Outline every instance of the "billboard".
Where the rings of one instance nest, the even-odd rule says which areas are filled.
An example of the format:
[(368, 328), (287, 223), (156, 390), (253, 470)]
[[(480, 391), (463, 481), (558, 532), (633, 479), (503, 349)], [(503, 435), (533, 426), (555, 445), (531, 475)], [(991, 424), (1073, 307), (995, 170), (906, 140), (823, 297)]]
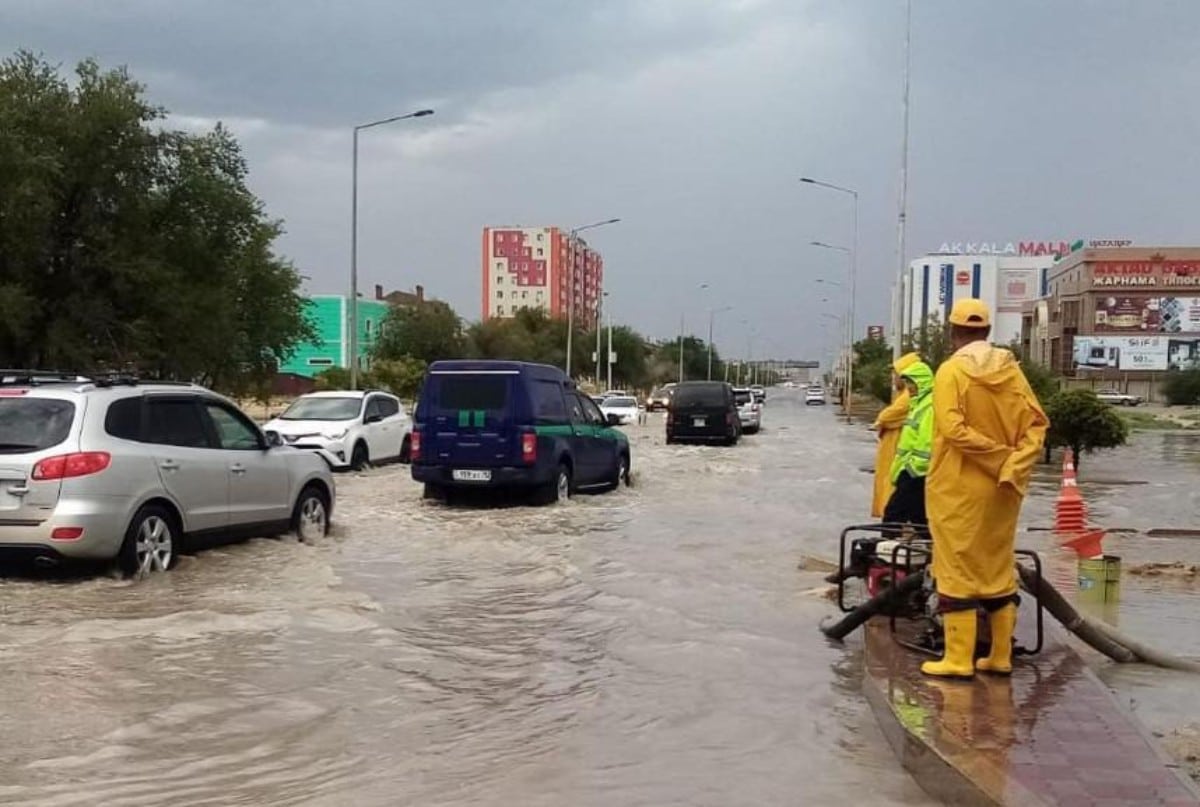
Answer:
[(1200, 297), (1164, 297), (1134, 294), (1130, 295), (1107, 295), (1097, 297), (1094, 324), (1096, 333), (1200, 333)]
[(1200, 366), (1200, 338), (1173, 338), (1169, 336), (1157, 335), (1153, 336), (1081, 336), (1074, 340), (1074, 360), (1076, 368), (1080, 370), (1162, 371)]
[(1036, 268), (1024, 268), (1020, 269), (999, 269), (999, 296), (997, 304), (997, 311), (1021, 312), (1023, 303), (1040, 298), (1040, 270)]
[(881, 325), (872, 325), (867, 327), (867, 338), (870, 340), (882, 341), (884, 337), (884, 327)]

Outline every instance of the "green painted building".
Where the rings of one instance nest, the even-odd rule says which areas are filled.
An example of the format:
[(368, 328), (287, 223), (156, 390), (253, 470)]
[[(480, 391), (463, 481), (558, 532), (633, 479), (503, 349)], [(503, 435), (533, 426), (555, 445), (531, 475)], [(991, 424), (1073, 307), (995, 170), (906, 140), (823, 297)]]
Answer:
[[(307, 298), (308, 314), (315, 327), (317, 337), (314, 343), (301, 345), (291, 357), (281, 364), (278, 372), (311, 378), (331, 367), (348, 367), (349, 299), (347, 295), (314, 295)], [(358, 305), (358, 342), (359, 366), (365, 369), (369, 364), (370, 353), (389, 308), (387, 301), (359, 298)]]

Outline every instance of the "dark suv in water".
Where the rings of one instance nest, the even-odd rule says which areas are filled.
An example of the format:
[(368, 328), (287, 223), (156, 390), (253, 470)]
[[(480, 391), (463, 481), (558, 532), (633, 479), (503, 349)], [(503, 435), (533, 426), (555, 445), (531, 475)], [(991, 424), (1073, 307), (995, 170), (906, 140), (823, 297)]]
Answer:
[(552, 366), (511, 361), (479, 360), (436, 361), (429, 368), (417, 406), (410, 447), (412, 477), (425, 485), (426, 496), (439, 498), (455, 488), (518, 488), (532, 493), (544, 504), (565, 499), (576, 489), (614, 489), (629, 480), (630, 448), (628, 439), (562, 371)]
[(737, 443), (742, 434), (740, 420), (733, 390), (729, 383), (712, 381), (692, 381), (679, 383), (674, 389), (666, 423), (666, 440), (668, 444), (679, 442), (719, 442), (730, 446)]

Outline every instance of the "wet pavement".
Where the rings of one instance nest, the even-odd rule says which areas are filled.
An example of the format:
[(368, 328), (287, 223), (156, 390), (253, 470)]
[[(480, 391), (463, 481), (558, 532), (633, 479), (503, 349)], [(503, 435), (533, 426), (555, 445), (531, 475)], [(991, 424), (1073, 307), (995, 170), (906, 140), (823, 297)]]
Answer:
[[(869, 498), (871, 435), (839, 424), (831, 408), (805, 407), (795, 393), (771, 391), (764, 431), (732, 449), (662, 445), (661, 416), (632, 429), (635, 485), (611, 495), (581, 496), (558, 508), (451, 509), (423, 501), (403, 466), (340, 478), (336, 533), (317, 545), (263, 539), (188, 556), (173, 573), (134, 584), (101, 576), (74, 581), (0, 580), (0, 771), (0, 803), (39, 805), (267, 804), (602, 805), (934, 804), (899, 766), (860, 693), (860, 651), (826, 645), (815, 626), (830, 610), (818, 572), (796, 570), (802, 554), (834, 556), (839, 525), (861, 519)], [(1082, 481), (1096, 513), (1159, 526), (1191, 526), (1190, 485), (1179, 474), (1195, 470), (1200, 444), (1139, 444), (1135, 472), (1151, 484), (1093, 491)], [(1120, 627), (1146, 640), (1200, 655), (1195, 630), (1164, 636), (1164, 603), (1195, 600), (1192, 592), (1161, 594), (1162, 581), (1126, 579)], [(1155, 559), (1186, 560), (1200, 540), (1120, 538), (1126, 559), (1153, 545)], [(1141, 670), (1113, 676), (1120, 694), (1171, 691), (1180, 675)], [(1030, 523), (1037, 523), (1054, 489), (1052, 475), (1031, 504)], [(1177, 704), (1162, 726), (1199, 720)]]

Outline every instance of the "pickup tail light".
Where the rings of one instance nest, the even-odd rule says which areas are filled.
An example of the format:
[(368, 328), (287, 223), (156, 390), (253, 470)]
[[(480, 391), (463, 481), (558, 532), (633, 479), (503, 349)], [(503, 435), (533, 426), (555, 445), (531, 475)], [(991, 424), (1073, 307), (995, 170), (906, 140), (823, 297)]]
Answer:
[(39, 461), (32, 470), (31, 478), (36, 481), (49, 481), (80, 477), (98, 473), (108, 468), (111, 463), (111, 455), (106, 452), (78, 452), (76, 453), (54, 456)]
[(522, 461), (526, 464), (532, 464), (536, 461), (537, 453), (537, 433), (527, 432), (521, 435), (521, 451)]
[(415, 429), (411, 432), (410, 439), (409, 461), (413, 462), (420, 459), (422, 445), (421, 432)]

